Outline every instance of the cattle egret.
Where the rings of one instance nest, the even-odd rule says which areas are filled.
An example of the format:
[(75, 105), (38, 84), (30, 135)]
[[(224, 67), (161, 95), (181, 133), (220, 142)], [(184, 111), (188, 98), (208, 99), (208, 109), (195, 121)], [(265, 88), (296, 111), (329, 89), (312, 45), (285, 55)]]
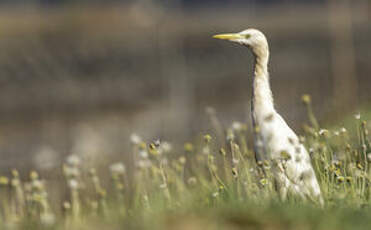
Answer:
[(272, 164), (271, 169), (275, 179), (276, 187), (280, 195), (281, 199), (286, 200), (289, 194), (294, 194), (305, 199), (315, 200), (322, 205), (323, 200), (318, 182), (312, 166), (310, 157), (307, 151), (294, 132), (277, 112), (274, 107), (273, 99), (269, 81), (268, 67), (269, 55), (268, 43), (264, 34), (258, 30), (254, 29), (248, 29), (238, 33), (220, 34), (212, 36), (215, 38), (234, 42), (249, 48), (254, 57), (254, 70), (252, 92), (251, 113), (254, 130), (254, 149), (258, 159), (268, 159)]

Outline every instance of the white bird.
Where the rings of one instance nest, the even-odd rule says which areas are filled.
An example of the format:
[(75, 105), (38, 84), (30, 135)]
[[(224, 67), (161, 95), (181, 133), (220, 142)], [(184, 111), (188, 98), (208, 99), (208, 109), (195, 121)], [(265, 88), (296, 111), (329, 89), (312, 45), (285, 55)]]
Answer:
[(320, 188), (314, 171), (312, 166), (310, 157), (308, 153), (293, 130), (289, 127), (281, 116), (275, 111), (269, 80), (268, 68), (269, 54), (268, 42), (264, 34), (258, 30), (254, 29), (248, 29), (238, 33), (223, 34), (213, 35), (214, 38), (226, 40), (238, 43), (249, 48), (253, 54), (254, 58), (254, 68), (251, 109), (252, 121), (254, 129), (254, 147), (256, 155), (265, 159), (269, 159), (272, 163), (272, 170), (280, 197), (284, 200), (287, 199), (288, 194), (294, 194), (306, 199), (314, 200), (318, 202), (322, 205), (323, 201)]

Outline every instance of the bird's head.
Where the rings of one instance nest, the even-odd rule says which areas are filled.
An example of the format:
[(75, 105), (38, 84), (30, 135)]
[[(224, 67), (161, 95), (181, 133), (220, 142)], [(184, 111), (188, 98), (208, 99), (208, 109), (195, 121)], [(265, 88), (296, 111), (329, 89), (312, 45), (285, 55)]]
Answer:
[(248, 47), (251, 48), (254, 53), (257, 53), (257, 51), (266, 50), (268, 50), (268, 45), (267, 40), (264, 34), (260, 31), (256, 29), (247, 29), (238, 33), (234, 33), (218, 34), (213, 36), (213, 38), (231, 41), (231, 42), (235, 42)]

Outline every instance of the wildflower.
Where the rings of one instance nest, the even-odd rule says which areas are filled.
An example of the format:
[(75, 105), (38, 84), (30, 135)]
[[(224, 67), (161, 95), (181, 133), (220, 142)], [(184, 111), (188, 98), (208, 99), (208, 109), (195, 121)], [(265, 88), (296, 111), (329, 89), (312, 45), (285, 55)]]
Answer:
[(122, 175), (123, 174), (126, 172), (126, 169), (124, 164), (120, 162), (119, 162), (112, 164), (110, 167), (110, 169), (111, 173), (116, 174)]
[(33, 180), (37, 180), (38, 178), (38, 173), (35, 171), (31, 171), (30, 175), (30, 179)]
[(328, 132), (328, 130), (324, 129), (320, 129), (322, 130), (319, 130), (318, 134), (322, 136), (327, 136)]
[(340, 130), (340, 132), (344, 134), (345, 133), (347, 132), (346, 128), (342, 127)]
[(11, 174), (12, 172), (12, 176), (15, 178), (18, 178), (19, 177), (19, 173), (16, 169), (12, 169)]
[(73, 179), (70, 179), (68, 182), (68, 186), (72, 189), (77, 189), (79, 185), (78, 184), (77, 180)]
[(151, 143), (149, 146), (149, 153), (152, 155), (156, 156), (160, 154), (162, 152), (158, 151), (157, 147), (158, 147), (155, 143)]
[(342, 176), (338, 176), (337, 179), (338, 182), (341, 183), (345, 181), (345, 178)]
[(144, 159), (147, 159), (148, 157), (148, 152), (146, 150), (143, 150), (139, 151), (139, 156)]
[(211, 141), (212, 137), (208, 134), (206, 134), (205, 136), (204, 134), (204, 139), (205, 143), (209, 143)]
[(262, 185), (264, 186), (268, 184), (268, 180), (265, 178), (264, 178), (259, 181), (261, 185)]
[(331, 161), (332, 164), (338, 167), (342, 166), (341, 165), (341, 161), (337, 160), (339, 159), (335, 159)]
[(183, 156), (182, 155), (179, 159), (180, 164), (184, 165), (186, 162), (186, 158)]
[(152, 143), (155, 147), (159, 147), (161, 144), (161, 140), (159, 139), (157, 139), (152, 142)]
[(237, 132), (241, 131), (242, 127), (242, 124), (239, 122), (236, 121), (232, 123), (232, 129)]
[(356, 120), (360, 120), (361, 117), (360, 113), (355, 114), (354, 116)]
[(134, 133), (130, 135), (130, 140), (132, 144), (137, 145), (141, 143), (142, 141), (141, 137), (138, 135)]
[(80, 174), (80, 172), (78, 168), (74, 167), (64, 166), (63, 168), (64, 174), (65, 176), (70, 177), (78, 177)]
[(41, 180), (35, 179), (37, 180), (33, 180), (31, 184), (32, 188), (39, 191), (42, 190), (43, 190), (44, 186), (44, 184)]
[(307, 105), (311, 103), (311, 96), (307, 94), (303, 94), (301, 99), (304, 104)]
[(189, 153), (193, 151), (193, 145), (190, 143), (188, 142), (184, 144), (184, 148), (186, 152), (190, 152)]
[(64, 203), (63, 201), (63, 206), (64, 210), (68, 210), (71, 209), (71, 205), (70, 202), (66, 201)]
[(160, 146), (161, 149), (163, 153), (169, 153), (172, 149), (172, 145), (168, 142), (163, 142)]
[(69, 155), (66, 159), (66, 163), (71, 166), (76, 167), (80, 165), (80, 159), (77, 155), (73, 154)]
[(9, 183), (9, 179), (8, 178), (4, 176), (0, 176), (0, 185), (8, 185)]
[(16, 187), (20, 185), (20, 182), (18, 178), (15, 178), (11, 180), (11, 185), (12, 187)]
[(202, 150), (202, 153), (206, 155), (209, 155), (210, 154), (210, 150), (209, 146), (204, 146)]
[(214, 192), (212, 195), (214, 198), (218, 196), (220, 194), (218, 192)]

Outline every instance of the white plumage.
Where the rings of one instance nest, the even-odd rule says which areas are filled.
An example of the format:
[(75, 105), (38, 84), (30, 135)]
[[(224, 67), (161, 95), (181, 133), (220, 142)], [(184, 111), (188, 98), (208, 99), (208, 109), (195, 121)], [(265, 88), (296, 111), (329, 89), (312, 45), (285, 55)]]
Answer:
[(254, 144), (256, 154), (264, 159), (269, 159), (272, 163), (272, 169), (276, 182), (278, 191), (282, 199), (286, 199), (289, 193), (295, 194), (305, 199), (308, 198), (316, 200), (323, 204), (320, 188), (313, 169), (309, 155), (304, 146), (300, 143), (299, 139), (292, 129), (288, 126), (284, 120), (276, 111), (274, 107), (272, 94), (270, 89), (268, 69), (269, 53), (268, 43), (266, 38), (263, 33), (255, 29), (248, 29), (239, 33), (215, 35), (214, 38), (232, 41), (248, 47), (252, 52), (255, 58), (251, 109), (253, 125), (256, 131), (254, 135)]

